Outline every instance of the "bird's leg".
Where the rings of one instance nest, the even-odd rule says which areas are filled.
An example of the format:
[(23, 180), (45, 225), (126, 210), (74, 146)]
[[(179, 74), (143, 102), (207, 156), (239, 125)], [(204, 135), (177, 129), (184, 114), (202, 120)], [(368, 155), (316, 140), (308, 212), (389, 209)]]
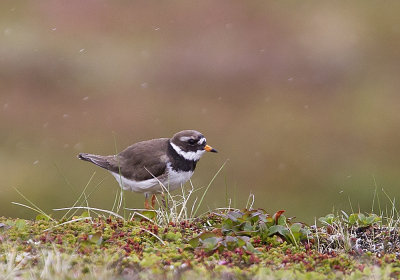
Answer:
[(156, 200), (156, 196), (157, 195), (153, 194), (151, 200), (151, 206), (153, 210), (155, 205)]
[(144, 205), (145, 209), (150, 209), (148, 199), (148, 195), (146, 192), (145, 196), (145, 200)]

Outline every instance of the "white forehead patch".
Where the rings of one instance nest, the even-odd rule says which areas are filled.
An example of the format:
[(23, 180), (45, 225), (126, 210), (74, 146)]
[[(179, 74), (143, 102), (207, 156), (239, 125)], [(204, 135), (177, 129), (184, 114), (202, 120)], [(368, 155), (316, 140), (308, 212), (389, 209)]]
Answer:
[(202, 137), (198, 142), (198, 144), (202, 145), (203, 144), (206, 142), (206, 138)]
[(174, 143), (170, 142), (171, 145), (176, 152), (180, 155), (187, 160), (189, 160), (198, 161), (201, 157), (204, 154), (205, 150), (198, 150), (195, 152), (192, 151), (186, 152), (182, 150), (176, 145)]
[(189, 140), (189, 139), (193, 139), (191, 138), (193, 137), (183, 136), (179, 138), (181, 142), (185, 142)]
[[(183, 136), (178, 139), (182, 142), (185, 142), (191, 139), (193, 139), (193, 137), (185, 136)], [(198, 140), (198, 144), (201, 145), (205, 143), (206, 142), (206, 138), (204, 137), (203, 137)]]

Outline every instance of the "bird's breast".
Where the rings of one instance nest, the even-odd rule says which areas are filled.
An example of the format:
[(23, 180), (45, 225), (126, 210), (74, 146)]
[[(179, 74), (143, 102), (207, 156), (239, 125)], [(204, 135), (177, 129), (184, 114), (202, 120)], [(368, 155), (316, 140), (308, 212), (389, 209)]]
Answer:
[(180, 186), (185, 183), (190, 179), (194, 172), (192, 171), (182, 171), (173, 169), (169, 163), (167, 166), (168, 177), (167, 175), (166, 181), (164, 184), (164, 185), (175, 186)]

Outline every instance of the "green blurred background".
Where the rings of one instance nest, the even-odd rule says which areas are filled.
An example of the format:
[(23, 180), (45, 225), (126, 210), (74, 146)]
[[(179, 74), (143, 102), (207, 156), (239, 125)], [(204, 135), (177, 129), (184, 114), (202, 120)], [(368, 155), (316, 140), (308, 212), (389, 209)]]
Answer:
[[(288, 215), (309, 222), (336, 209), (350, 210), (350, 202), (355, 210), (370, 211), (375, 188), (379, 192), (382, 208), (388, 201), (381, 188), (392, 198), (400, 195), (400, 77), (400, 1), (395, 1), (192, 1), (0, 1), (0, 215), (27, 218), (36, 216), (32, 211), (10, 204), (25, 201), (14, 191), (15, 187), (49, 214), (53, 209), (72, 205), (85, 186), (93, 172), (97, 171), (89, 189), (105, 178), (101, 186), (90, 198), (90, 206), (111, 210), (118, 184), (109, 173), (75, 158), (79, 152), (114, 154), (116, 141), (119, 150), (137, 141), (170, 136), (183, 129), (200, 130), (220, 153), (204, 155), (192, 180), (196, 188), (206, 185), (224, 162), (229, 159), (207, 195), (203, 210), (226, 206), (226, 199), (231, 197), (233, 206), (244, 207), (250, 192), (255, 195), (255, 205), (271, 212), (285, 208)], [(127, 206), (133, 208), (143, 206), (143, 195), (126, 193)]]

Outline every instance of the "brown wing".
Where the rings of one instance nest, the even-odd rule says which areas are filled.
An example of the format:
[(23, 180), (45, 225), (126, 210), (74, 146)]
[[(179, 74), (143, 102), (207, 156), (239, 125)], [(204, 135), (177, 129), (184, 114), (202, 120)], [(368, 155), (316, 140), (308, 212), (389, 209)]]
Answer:
[(165, 172), (167, 161), (166, 153), (168, 146), (168, 138), (161, 138), (137, 143), (131, 146), (112, 158), (110, 163), (113, 167), (113, 172), (119, 173), (128, 179), (132, 179), (139, 181), (161, 176)]
[(119, 173), (126, 178), (140, 181), (161, 176), (165, 171), (167, 163), (167, 158), (166, 153), (168, 146), (168, 138), (161, 138), (137, 143), (127, 148), (117, 155), (105, 156), (82, 153), (78, 155), (80, 159), (91, 162), (99, 166), (112, 172)]

